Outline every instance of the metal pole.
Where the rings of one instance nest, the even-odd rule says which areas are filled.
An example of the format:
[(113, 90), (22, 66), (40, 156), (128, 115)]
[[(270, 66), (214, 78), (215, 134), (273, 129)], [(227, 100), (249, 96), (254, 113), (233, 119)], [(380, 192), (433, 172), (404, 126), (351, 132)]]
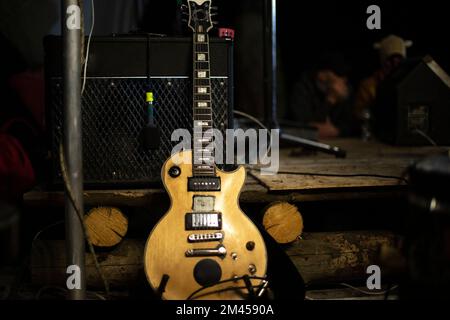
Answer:
[(278, 68), (277, 61), (277, 4), (276, 0), (265, 0), (264, 11), (264, 68), (265, 100), (265, 123), (271, 128), (277, 128), (279, 127), (277, 119), (277, 104), (278, 100), (277, 89), (277, 72)]
[[(62, 0), (62, 22), (63, 44), (63, 94), (64, 116), (64, 150), (70, 186), (76, 206), (82, 210), (83, 206), (83, 182), (82, 159), (81, 96), (81, 30), (82, 26), (81, 19), (81, 11), (78, 0)], [(70, 290), (69, 299), (74, 300), (78, 300), (85, 299), (86, 295), (85, 266), (85, 243), (82, 225), (78, 215), (66, 194), (65, 206), (66, 248), (67, 262), (68, 266), (75, 266), (75, 270), (79, 270), (79, 274), (75, 271), (75, 276), (80, 276), (77, 282), (80, 286)]]

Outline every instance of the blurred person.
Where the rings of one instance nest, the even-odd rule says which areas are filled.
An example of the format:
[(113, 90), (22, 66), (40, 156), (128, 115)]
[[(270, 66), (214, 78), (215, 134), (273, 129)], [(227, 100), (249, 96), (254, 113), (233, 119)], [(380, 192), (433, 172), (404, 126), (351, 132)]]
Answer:
[(297, 121), (301, 125), (313, 127), (317, 129), (319, 138), (327, 138), (351, 135), (353, 131), (352, 108), (352, 89), (349, 83), (348, 78), (350, 68), (341, 54), (326, 54), (321, 57), (317, 65), (310, 71), (305, 72), (295, 84), (292, 92), (289, 109), (287, 115), (288, 119), (292, 121)]
[(375, 102), (377, 94), (377, 89), (382, 81), (396, 70), (401, 63), (407, 56), (406, 51), (412, 44), (410, 40), (405, 40), (395, 35), (389, 35), (381, 40), (381, 41), (374, 44), (374, 48), (379, 50), (380, 62), (380, 67), (369, 77), (362, 80), (359, 86), (355, 96), (354, 114), (361, 126), (363, 139), (368, 140), (371, 135), (369, 126), (371, 115), (370, 117), (370, 112)]

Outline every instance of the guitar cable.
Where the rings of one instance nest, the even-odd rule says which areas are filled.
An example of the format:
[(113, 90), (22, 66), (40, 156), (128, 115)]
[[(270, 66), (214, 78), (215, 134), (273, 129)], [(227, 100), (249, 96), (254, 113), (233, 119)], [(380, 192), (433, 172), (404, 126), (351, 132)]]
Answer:
[(59, 155), (61, 170), (67, 195), (73, 207), (76, 212), (81, 224), (82, 230), (85, 238), (88, 244), (89, 250), (93, 258), (95, 266), (102, 280), (105, 289), (106, 297), (110, 296), (109, 284), (107, 279), (102, 271), (96, 255), (95, 250), (90, 239), (84, 219), (84, 215), (81, 210), (76, 204), (71, 187), (70, 187), (66, 164), (64, 154), (63, 145), (61, 141), (59, 148)]
[[(278, 171), (275, 173), (280, 174), (303, 175), (315, 176), (332, 177), (370, 177), (388, 179), (392, 179), (399, 180), (399, 185), (401, 181), (405, 183), (405, 184), (409, 184), (409, 181), (406, 179), (407, 173), (405, 172), (400, 176), (383, 175), (377, 174), (361, 173), (349, 174), (327, 173), (318, 173), (306, 172), (284, 171)], [(262, 128), (267, 130), (269, 133), (269, 129), (259, 120), (255, 117), (251, 115), (241, 111), (233, 110), (233, 113), (244, 117), (252, 121)], [(270, 137), (270, 143), (268, 148), (264, 156), (266, 158), (271, 150), (272, 141), (271, 136), (268, 132), (268, 136)], [(247, 169), (258, 169), (253, 165), (245, 165)]]
[(161, 136), (159, 129), (155, 122), (155, 114), (154, 95), (151, 78), (150, 71), (150, 34), (147, 33), (146, 42), (146, 83), (145, 87), (146, 117), (147, 118), (145, 126), (142, 129), (140, 135), (141, 144), (145, 150), (154, 150), (159, 148)]
[[(89, 34), (88, 39), (86, 50), (86, 55), (84, 60), (83, 79), (81, 91), (81, 95), (83, 95), (85, 88), (87, 72), (88, 61), (90, 49), (90, 45), (94, 27), (95, 21), (95, 17), (94, 0), (91, 0), (91, 26)], [(83, 36), (82, 41), (84, 44), (84, 38)], [(81, 29), (84, 30), (84, 28)]]
[[(244, 276), (222, 280), (213, 284), (201, 287), (201, 288), (196, 290), (188, 296), (186, 300), (191, 300), (193, 296), (202, 291), (224, 283), (240, 281), (241, 280), (249, 279), (263, 280), (263, 283), (259, 285), (252, 285), (250, 288), (260, 288), (258, 289), (263, 290), (267, 287), (268, 281), (266, 277), (251, 276), (245, 275)], [(239, 287), (232, 287), (220, 289), (216, 290), (211, 293), (219, 292), (228, 290), (245, 289), (249, 289), (249, 288), (249, 286), (243, 286)], [(263, 291), (257, 294), (258, 298), (262, 293)]]

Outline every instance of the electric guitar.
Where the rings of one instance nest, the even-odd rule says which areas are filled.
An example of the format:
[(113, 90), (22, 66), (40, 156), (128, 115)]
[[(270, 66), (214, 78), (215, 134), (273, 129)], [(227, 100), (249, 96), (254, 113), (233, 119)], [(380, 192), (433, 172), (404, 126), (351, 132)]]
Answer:
[[(242, 211), (239, 206), (239, 194), (245, 180), (246, 172), (242, 166), (232, 172), (224, 172), (218, 169), (213, 160), (212, 136), (207, 133), (212, 127), (212, 114), (209, 58), (209, 42), (208, 31), (212, 29), (210, 0), (188, 0), (189, 18), (188, 25), (193, 31), (193, 150), (185, 150), (171, 156), (162, 167), (162, 182), (171, 199), (171, 207), (151, 231), (146, 244), (144, 258), (145, 271), (151, 287), (164, 299), (176, 300), (197, 299), (243, 299), (259, 295), (267, 284), (266, 280), (267, 256), (264, 240), (255, 225)], [(180, 159), (187, 160), (180, 163)]]

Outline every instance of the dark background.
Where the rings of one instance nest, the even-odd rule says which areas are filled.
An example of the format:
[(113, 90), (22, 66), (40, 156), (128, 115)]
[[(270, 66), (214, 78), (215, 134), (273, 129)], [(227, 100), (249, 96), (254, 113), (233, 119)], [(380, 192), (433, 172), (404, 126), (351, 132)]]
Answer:
[[(353, 85), (357, 86), (359, 80), (371, 74), (378, 65), (378, 56), (373, 43), (392, 33), (413, 41), (413, 46), (407, 51), (410, 58), (429, 54), (448, 72), (450, 68), (450, 50), (448, 20), (448, 12), (444, 1), (431, 0), (426, 2), (404, 1), (341, 1), (319, 0), (310, 1), (278, 0), (279, 74), (280, 117), (282, 116), (290, 94), (291, 86), (300, 73), (312, 65), (319, 54), (331, 51), (344, 53), (352, 68), (351, 78)], [(48, 33), (58, 33), (59, 0), (0, 0), (0, 40), (4, 58), (1, 64), (1, 93), (5, 92), (7, 85), (5, 81), (11, 74), (31, 68), (39, 67), (43, 62), (42, 36)], [(236, 86), (236, 108), (263, 117), (263, 55), (263, 31), (262, 16), (264, 0), (213, 0), (213, 4), (219, 7), (219, 26), (236, 28), (235, 48)], [(94, 35), (126, 32), (138, 29), (149, 32), (188, 36), (189, 32), (178, 18), (177, 7), (180, 1), (128, 0), (95, 0), (96, 20)], [(366, 29), (367, 7), (375, 3), (381, 7), (381, 30), (370, 30)], [(90, 24), (90, 1), (85, 1), (87, 32)]]

